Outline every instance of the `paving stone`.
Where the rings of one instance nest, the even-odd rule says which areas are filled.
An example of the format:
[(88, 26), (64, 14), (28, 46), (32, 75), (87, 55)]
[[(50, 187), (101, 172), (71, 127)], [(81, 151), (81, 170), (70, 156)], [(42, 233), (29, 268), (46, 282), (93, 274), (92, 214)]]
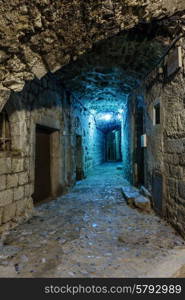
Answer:
[[(81, 277), (141, 277), (155, 269), (156, 260), (159, 265), (165, 261), (165, 257), (174, 256), (174, 251), (180, 247), (185, 249), (182, 238), (164, 221), (154, 214), (143, 213), (128, 206), (125, 201), (122, 201), (123, 197), (120, 187), (127, 186), (126, 190), (138, 192), (133, 187), (129, 187), (122, 177), (122, 170), (116, 170), (115, 164), (110, 164), (109, 168), (105, 166), (97, 167), (92, 175), (82, 181), (72, 189), (70, 193), (35, 208), (35, 216), (30, 220), (10, 231), (3, 242), (11, 247), (19, 248), (18, 252), (14, 251), (10, 252), (7, 257), (8, 250), (3, 252), (2, 261), (9, 265), (16, 265), (17, 271), (15, 277)], [(5, 274), (7, 274), (4, 268), (0, 274), (1, 278)]]

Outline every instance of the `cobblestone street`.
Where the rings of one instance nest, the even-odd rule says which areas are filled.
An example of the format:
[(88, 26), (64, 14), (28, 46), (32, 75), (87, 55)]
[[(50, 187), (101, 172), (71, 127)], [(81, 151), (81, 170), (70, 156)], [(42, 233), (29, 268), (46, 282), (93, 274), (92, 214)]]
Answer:
[(55, 200), (36, 207), (33, 218), (24, 224), (20, 225), (7, 236), (4, 244), (0, 249), (0, 277), (154, 277), (169, 277), (176, 273), (178, 269), (185, 264), (185, 248), (183, 239), (166, 223), (153, 213), (144, 213), (129, 207), (126, 203), (121, 192), (121, 187), (128, 184), (122, 177), (122, 170), (116, 167), (120, 164), (107, 163), (97, 167), (87, 179), (78, 182), (71, 192)]

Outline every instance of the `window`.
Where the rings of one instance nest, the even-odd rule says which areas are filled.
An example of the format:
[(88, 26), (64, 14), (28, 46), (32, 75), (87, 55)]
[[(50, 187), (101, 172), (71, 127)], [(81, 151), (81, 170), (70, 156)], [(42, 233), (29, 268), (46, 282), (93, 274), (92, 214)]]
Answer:
[(156, 125), (160, 124), (160, 103), (159, 103), (155, 105), (154, 104), (153, 113), (153, 125)]
[(5, 109), (3, 109), (0, 113), (0, 151), (10, 151), (11, 149), (11, 141), (10, 130), (10, 126), (9, 122), (8, 115)]

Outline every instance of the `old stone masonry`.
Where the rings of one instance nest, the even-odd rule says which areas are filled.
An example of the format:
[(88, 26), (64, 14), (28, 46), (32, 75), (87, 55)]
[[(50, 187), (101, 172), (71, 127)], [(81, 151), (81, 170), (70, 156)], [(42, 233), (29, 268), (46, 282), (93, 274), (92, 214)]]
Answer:
[(136, 277), (148, 276), (183, 277), (185, 261), (184, 246), (185, 230), (185, 0), (92, 0), (88, 1), (76, 0), (68, 1), (40, 0), (0, 0), (0, 271), (1, 277)]

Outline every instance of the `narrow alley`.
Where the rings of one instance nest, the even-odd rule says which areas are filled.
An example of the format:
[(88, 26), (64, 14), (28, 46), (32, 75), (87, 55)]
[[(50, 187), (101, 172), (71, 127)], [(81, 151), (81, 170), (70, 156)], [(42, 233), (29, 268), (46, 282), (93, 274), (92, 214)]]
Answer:
[(153, 277), (172, 277), (180, 267), (185, 265), (185, 248), (183, 239), (176, 233), (172, 227), (153, 213), (145, 213), (129, 207), (126, 203), (121, 192), (121, 187), (129, 184), (122, 176), (122, 168), (120, 163), (105, 163), (95, 168), (87, 178), (78, 182), (76, 186), (72, 188), (71, 192), (52, 201), (44, 203), (36, 207), (32, 218), (27, 222), (17, 227), (5, 236), (4, 247), (4, 256), (1, 251), (0, 264), (0, 277)]
[(96, 0), (90, 1), (74, 0), (68, 1), (42, 0), (0, 0), (0, 183), (0, 278), (118, 278), (185, 278), (185, 0)]

